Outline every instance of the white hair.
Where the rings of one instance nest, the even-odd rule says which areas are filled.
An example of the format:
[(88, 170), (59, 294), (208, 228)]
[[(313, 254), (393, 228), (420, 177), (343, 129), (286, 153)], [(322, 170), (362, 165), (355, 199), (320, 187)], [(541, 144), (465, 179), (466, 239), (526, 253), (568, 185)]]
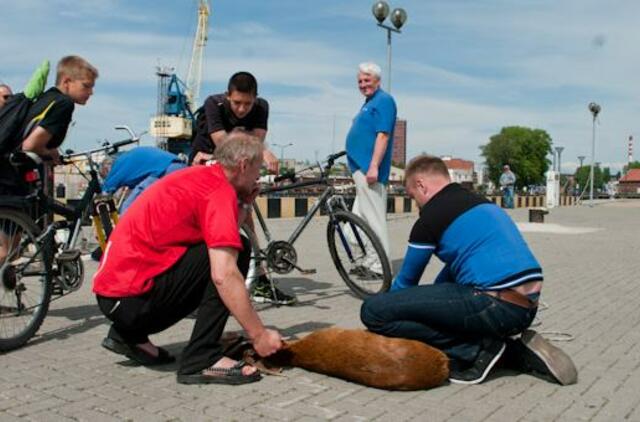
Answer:
[(230, 168), (235, 168), (241, 160), (245, 159), (252, 163), (258, 160), (262, 160), (264, 148), (263, 142), (258, 138), (243, 130), (235, 130), (225, 136), (223, 144), (215, 148), (214, 159), (220, 163), (223, 167)]
[(382, 78), (381, 77), (381, 70), (380, 66), (375, 63), (371, 62), (364, 62), (359, 65), (359, 72), (374, 76), (378, 79)]

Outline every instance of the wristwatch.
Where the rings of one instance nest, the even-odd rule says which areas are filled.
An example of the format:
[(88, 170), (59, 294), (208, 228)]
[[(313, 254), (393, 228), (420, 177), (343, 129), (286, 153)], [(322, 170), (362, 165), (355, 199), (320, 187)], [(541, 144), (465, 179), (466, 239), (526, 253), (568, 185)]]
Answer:
[(250, 211), (252, 208), (252, 204), (250, 203), (241, 202), (241, 208), (246, 211)]

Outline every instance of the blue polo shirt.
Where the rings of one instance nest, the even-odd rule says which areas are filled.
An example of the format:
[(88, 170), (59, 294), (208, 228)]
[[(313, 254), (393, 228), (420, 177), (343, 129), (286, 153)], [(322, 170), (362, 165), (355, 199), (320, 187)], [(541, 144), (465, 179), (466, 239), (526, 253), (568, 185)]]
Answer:
[(355, 117), (351, 128), (346, 139), (346, 147), (348, 162), (351, 172), (359, 170), (366, 174), (368, 170), (374, 150), (376, 137), (379, 132), (383, 132), (389, 134), (389, 139), (386, 151), (379, 168), (378, 181), (384, 184), (388, 182), (390, 171), (393, 146), (393, 135), (397, 113), (397, 109), (393, 97), (379, 88), (373, 95), (366, 100), (359, 112)]
[(103, 184), (103, 191), (109, 193), (114, 192), (121, 187), (126, 186), (130, 188), (134, 187), (143, 180), (150, 176), (161, 177), (172, 162), (179, 162), (179, 158), (175, 155), (155, 147), (148, 147), (145, 146), (132, 149), (121, 155), (115, 161)]

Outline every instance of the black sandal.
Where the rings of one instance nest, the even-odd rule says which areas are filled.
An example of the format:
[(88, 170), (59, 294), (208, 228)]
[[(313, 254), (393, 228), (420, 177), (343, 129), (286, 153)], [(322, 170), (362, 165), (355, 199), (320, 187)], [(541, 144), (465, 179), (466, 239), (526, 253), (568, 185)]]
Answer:
[(152, 366), (169, 364), (175, 362), (175, 357), (170, 354), (167, 350), (161, 347), (157, 347), (158, 351), (158, 356), (153, 356), (149, 354), (135, 345), (131, 345), (109, 337), (105, 337), (102, 342), (103, 347), (115, 353), (121, 354), (134, 361), (144, 366)]
[(249, 375), (244, 375), (242, 372), (243, 367), (247, 366), (246, 361), (240, 360), (232, 367), (228, 368), (218, 368), (212, 366), (194, 374), (177, 374), (177, 382), (183, 384), (216, 384), (239, 385), (258, 381), (262, 378), (260, 372), (257, 368), (255, 372)]

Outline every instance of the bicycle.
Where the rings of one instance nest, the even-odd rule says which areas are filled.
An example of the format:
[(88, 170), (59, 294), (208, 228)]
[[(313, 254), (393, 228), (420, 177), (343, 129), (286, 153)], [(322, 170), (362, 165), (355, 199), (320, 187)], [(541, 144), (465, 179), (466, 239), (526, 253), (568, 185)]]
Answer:
[[(139, 136), (126, 126), (119, 126), (115, 129), (126, 130), (131, 138), (113, 144), (106, 142), (101, 148), (78, 153), (68, 150), (63, 157), (64, 162), (80, 157), (85, 157), (89, 172), (78, 171), (89, 181), (87, 188), (77, 206), (72, 207), (57, 201), (45, 194), (44, 185), (41, 176), (44, 172), (43, 162), (37, 155), (27, 152), (12, 153), (11, 161), (18, 171), (31, 184), (32, 192), (24, 197), (8, 196), (0, 197), (0, 241), (6, 250), (0, 257), (0, 351), (9, 351), (22, 346), (37, 332), (46, 316), (53, 294), (58, 299), (80, 288), (84, 280), (84, 268), (80, 250), (76, 248), (83, 222), (90, 212), (102, 247), (117, 220), (115, 204), (110, 196), (103, 196), (97, 170), (97, 165), (91, 157), (96, 153), (114, 154), (122, 147), (139, 141)], [(46, 216), (52, 213), (61, 216), (62, 220), (48, 222)], [(27, 211), (36, 207), (43, 212), (37, 216), (31, 216)]]
[[(326, 232), (329, 250), (333, 263), (344, 282), (357, 297), (362, 299), (389, 290), (392, 276), (390, 263), (381, 243), (377, 236), (365, 221), (350, 211), (343, 196), (338, 194), (329, 177), (329, 173), (336, 160), (347, 153), (343, 151), (329, 156), (324, 167), (320, 163), (297, 173), (291, 173), (276, 177), (275, 182), (290, 180), (289, 184), (262, 189), (261, 194), (266, 195), (278, 192), (288, 191), (310, 186), (326, 186), (322, 194), (300, 222), (287, 240), (273, 240), (263, 215), (254, 201), (253, 209), (267, 243), (266, 248), (260, 248), (255, 234), (245, 225), (242, 229), (251, 241), (253, 267), (257, 268), (264, 261), (269, 270), (278, 274), (288, 274), (295, 269), (304, 274), (313, 274), (316, 270), (300, 268), (297, 263), (298, 257), (294, 244), (315, 214), (322, 209), (329, 219)], [(320, 176), (311, 180), (297, 182), (299, 173), (319, 167)], [(271, 282), (272, 294), (277, 294)]]

